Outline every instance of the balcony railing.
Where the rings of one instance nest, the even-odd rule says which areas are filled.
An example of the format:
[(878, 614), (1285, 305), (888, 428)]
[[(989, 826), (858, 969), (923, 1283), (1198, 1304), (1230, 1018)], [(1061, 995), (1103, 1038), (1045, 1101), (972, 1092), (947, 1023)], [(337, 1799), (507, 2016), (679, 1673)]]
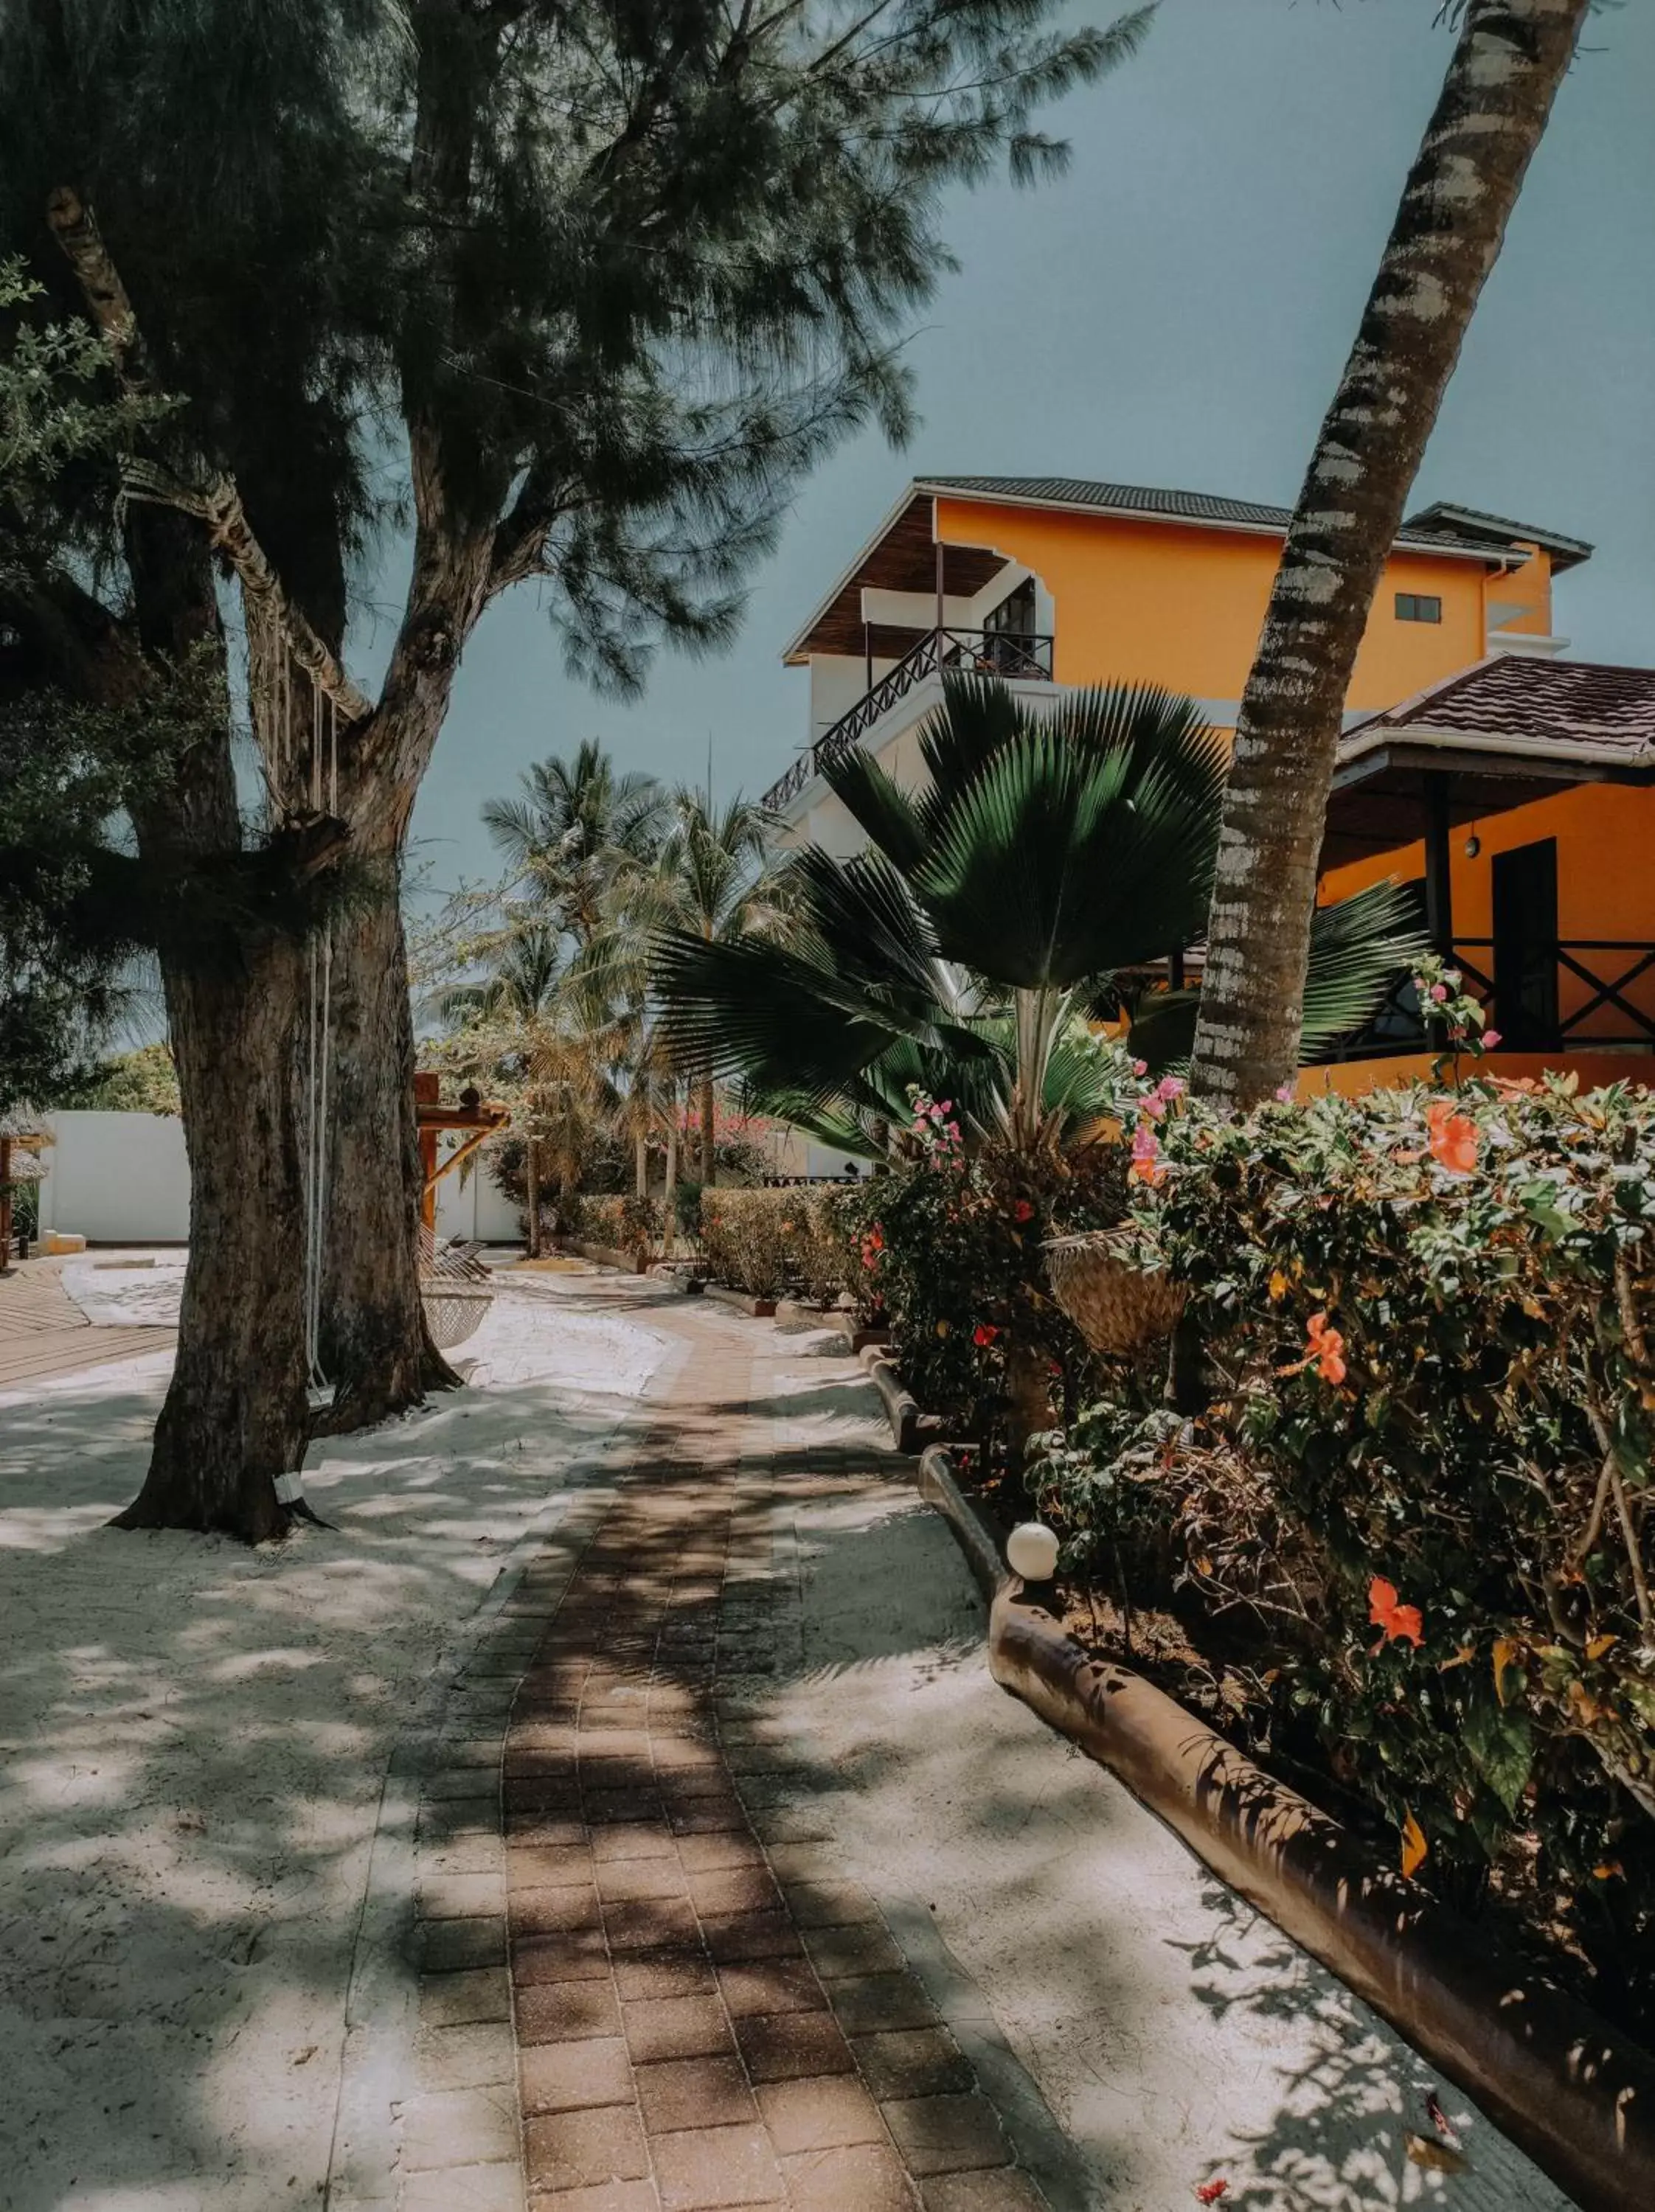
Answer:
[[(1523, 945), (1517, 951), (1523, 973), (1500, 987), (1494, 939), (1455, 939), (1452, 958), (1500, 1034), (1502, 1049), (1536, 1052), (1589, 1051), (1597, 1048), (1655, 1052), (1655, 940), (1573, 939)], [(1329, 1055), (1338, 1061), (1401, 1055), (1434, 1048), (1436, 1039), (1422, 1012), (1410, 977), (1399, 977), (1372, 1023)]]
[(801, 753), (785, 775), (764, 794), (764, 805), (771, 811), (781, 810), (825, 767), (852, 750), (894, 704), (928, 677), (946, 672), (976, 673), (1010, 681), (1052, 679), (1052, 636), (946, 627), (927, 632), (816, 744)]

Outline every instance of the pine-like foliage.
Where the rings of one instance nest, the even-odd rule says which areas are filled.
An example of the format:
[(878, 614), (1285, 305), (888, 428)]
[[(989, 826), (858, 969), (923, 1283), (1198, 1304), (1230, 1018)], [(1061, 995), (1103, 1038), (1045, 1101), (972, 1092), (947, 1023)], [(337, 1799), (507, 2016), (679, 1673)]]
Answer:
[(186, 395), (200, 450), (236, 473), (260, 539), (322, 633), (339, 635), (345, 572), (372, 526), (441, 512), (447, 535), (490, 534), (483, 592), (545, 575), (575, 664), (620, 684), (634, 681), (662, 635), (703, 646), (730, 634), (740, 580), (770, 538), (797, 472), (868, 418), (904, 431), (911, 398), (897, 341), (949, 258), (938, 223), (944, 188), (1007, 163), (1020, 179), (1060, 167), (1064, 149), (1034, 127), (1041, 106), (1130, 53), (1153, 12), (1140, 7), (1106, 29), (1056, 30), (1053, 0), (31, 0), (0, 21), (0, 237), (41, 251), (46, 196), (69, 183), (95, 205), (163, 382)]

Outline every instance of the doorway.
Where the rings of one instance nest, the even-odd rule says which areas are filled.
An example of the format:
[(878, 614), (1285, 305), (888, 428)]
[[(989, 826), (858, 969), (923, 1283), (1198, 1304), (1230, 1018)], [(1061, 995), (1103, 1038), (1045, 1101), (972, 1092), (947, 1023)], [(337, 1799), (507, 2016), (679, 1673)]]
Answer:
[(1512, 1049), (1547, 1049), (1558, 1043), (1558, 929), (1556, 840), (1536, 841), (1494, 856), (1492, 865), (1494, 1017), (1504, 1046)]

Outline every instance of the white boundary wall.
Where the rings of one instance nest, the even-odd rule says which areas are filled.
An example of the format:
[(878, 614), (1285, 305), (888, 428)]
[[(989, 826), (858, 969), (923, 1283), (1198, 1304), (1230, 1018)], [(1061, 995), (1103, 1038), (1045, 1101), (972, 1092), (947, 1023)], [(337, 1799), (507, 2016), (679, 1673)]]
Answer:
[(186, 1242), (189, 1234), (190, 1182), (181, 1119), (143, 1112), (95, 1109), (52, 1112), (46, 1117), (54, 1140), (42, 1156), (46, 1172), (40, 1196), (41, 1229), (79, 1233), (93, 1243), (138, 1244)]
[[(138, 1111), (94, 1110), (54, 1111), (47, 1117), (54, 1141), (42, 1156), (46, 1175), (40, 1187), (40, 1229), (81, 1234), (93, 1244), (184, 1243), (190, 1234), (190, 1182), (181, 1119)], [(516, 1243), (522, 1237), (519, 1214), (484, 1168), (476, 1169), (461, 1186), (459, 1170), (438, 1184), (438, 1235), (489, 1243)]]

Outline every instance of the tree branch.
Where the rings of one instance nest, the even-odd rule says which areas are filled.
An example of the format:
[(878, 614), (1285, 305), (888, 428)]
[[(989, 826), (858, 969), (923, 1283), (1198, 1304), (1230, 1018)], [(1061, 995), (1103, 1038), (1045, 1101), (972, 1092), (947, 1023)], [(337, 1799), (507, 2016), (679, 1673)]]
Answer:
[[(289, 594), (256, 538), (234, 477), (222, 471), (210, 471), (196, 484), (157, 464), (130, 456), (123, 464), (123, 486), (126, 495), (173, 507), (199, 519), (239, 578), (252, 622), (262, 619), (283, 642), (295, 664), (331, 699), (342, 722), (365, 722), (374, 711), (373, 702), (359, 689)], [(60, 187), (50, 197), (47, 223), (76, 276), (124, 388), (133, 394), (154, 392), (154, 384), (133, 307), (92, 213), (70, 187)]]

